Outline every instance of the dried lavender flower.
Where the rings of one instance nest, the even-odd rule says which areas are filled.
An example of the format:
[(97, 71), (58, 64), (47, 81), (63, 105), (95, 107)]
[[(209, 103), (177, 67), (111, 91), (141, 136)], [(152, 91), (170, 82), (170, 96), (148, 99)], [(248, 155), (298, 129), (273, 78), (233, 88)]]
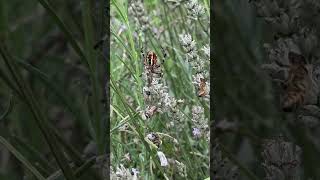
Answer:
[(162, 74), (160, 75), (158, 74), (163, 72), (162, 71), (160, 64), (159, 66), (155, 66), (151, 72), (148, 68), (145, 68), (145, 70), (143, 73), (143, 78), (147, 85), (143, 87), (144, 101), (145, 99), (146, 108), (142, 116), (143, 119), (150, 119), (156, 112), (163, 113), (167, 113), (169, 117), (173, 119), (173, 120), (177, 120), (179, 121), (182, 117), (181, 113), (178, 113), (179, 111), (180, 106), (183, 102), (183, 100), (178, 100), (169, 94), (169, 88), (165, 83)]
[(192, 128), (192, 131), (193, 137), (198, 138), (199, 138), (203, 135), (202, 134), (199, 128)]
[[(305, 77), (311, 80), (305, 94), (304, 105), (314, 104), (318, 104), (318, 102), (320, 88), (314, 77), (314, 68), (319, 61), (319, 41), (318, 43), (319, 35), (319, 26), (315, 26), (315, 21), (306, 21), (306, 17), (311, 15), (320, 10), (319, 5), (320, 3), (313, 0), (301, 1), (303, 0), (284, 1), (274, 0), (276, 1), (258, 0), (254, 0), (253, 4), (255, 4), (259, 14), (268, 22), (275, 31), (274, 33), (275, 41), (265, 45), (270, 62), (268, 64), (264, 64), (262, 68), (268, 71), (273, 80), (283, 82), (288, 79), (288, 69), (282, 67), (290, 67), (291, 64), (288, 57), (289, 52), (294, 52), (306, 57), (307, 65), (304, 66), (307, 70), (310, 77)], [(313, 118), (299, 114), (298, 115), (300, 120), (303, 119), (309, 122), (313, 122)], [(313, 19), (319, 19), (317, 16)]]
[(212, 154), (211, 160), (212, 158), (213, 172), (213, 179), (230, 180), (234, 180), (238, 179), (239, 174), (238, 172), (238, 168), (232, 165), (230, 161), (226, 158), (223, 158), (222, 155), (221, 151), (220, 151), (218, 143), (215, 143), (215, 145), (212, 150), (214, 152), (210, 153)]
[(135, 20), (136, 26), (137, 27), (138, 27), (144, 32), (151, 27), (150, 25), (150, 21), (148, 16), (146, 15), (148, 14), (145, 9), (143, 2), (140, 0), (132, 0), (128, 9), (129, 14), (133, 16)]
[(204, 112), (204, 108), (200, 106), (193, 106), (192, 109), (192, 115), (193, 129), (196, 132), (192, 134), (197, 136), (194, 137), (199, 137), (199, 133), (196, 131), (200, 131), (202, 137), (203, 136), (209, 137), (209, 131), (208, 120), (209, 119), (205, 118)]
[(210, 47), (208, 43), (207, 45), (203, 46), (202, 50), (207, 57), (210, 57)]
[(292, 180), (299, 179), (299, 166), (301, 162), (300, 157), (301, 152), (301, 148), (289, 142), (285, 142), (282, 137), (278, 137), (280, 138), (266, 140), (263, 145), (263, 149), (262, 156), (264, 160), (263, 164), (266, 174), (266, 179), (271, 180), (291, 179)]
[(132, 168), (131, 171), (133, 175), (137, 176), (140, 172), (138, 169), (134, 168)]
[(167, 5), (168, 3), (169, 8), (172, 10), (176, 8), (181, 5), (182, 1), (183, 0), (166, 0), (164, 1)]
[(191, 35), (189, 34), (180, 34), (179, 36), (179, 40), (184, 50), (187, 54), (186, 54), (188, 62), (190, 62), (194, 61), (198, 58), (196, 46), (196, 42), (193, 40)]
[(181, 177), (186, 178), (187, 176), (186, 168), (185, 164), (176, 160), (175, 159), (175, 163), (178, 170), (178, 173)]
[(299, 32), (293, 38), (295, 42), (299, 47), (303, 53), (308, 54), (309, 54), (313, 53), (316, 49), (318, 45), (318, 38), (316, 34), (316, 30), (314, 28), (302, 27)]
[(281, 10), (277, 2), (277, 1), (260, 0), (256, 0), (252, 2), (255, 4), (253, 5), (255, 5), (258, 12), (256, 12), (260, 15), (258, 16), (269, 17), (279, 14)]
[(152, 106), (156, 106), (157, 108), (157, 112), (163, 113), (164, 112), (168, 112), (172, 110), (174, 111), (177, 104), (176, 102), (177, 100), (169, 94), (169, 88), (162, 82), (162, 78), (152, 78), (152, 82), (151, 82), (150, 86), (146, 86), (143, 88), (143, 92), (145, 99), (146, 103), (151, 107)]
[(194, 20), (197, 20), (202, 17), (205, 12), (204, 7), (197, 1), (199, 0), (188, 0), (185, 5), (186, 8), (188, 13), (188, 17)]
[[(191, 35), (189, 34), (180, 34), (179, 36), (179, 40), (181, 45), (186, 53), (186, 58), (195, 72), (195, 73), (199, 73), (203, 74), (205, 79), (208, 79), (209, 75), (209, 73), (206, 67), (208, 67), (209, 61), (204, 60), (199, 57), (196, 45), (196, 42), (193, 40)], [(208, 53), (209, 58), (210, 56), (210, 49), (207, 45), (204, 49), (206, 54)]]
[(114, 171), (112, 165), (110, 168), (110, 179), (113, 180), (129, 180), (127, 179), (133, 180), (137, 180), (138, 178), (139, 171), (137, 169), (133, 168), (132, 168), (131, 172), (129, 169), (125, 168), (123, 164), (119, 164), (121, 165), (116, 168), (116, 171)]

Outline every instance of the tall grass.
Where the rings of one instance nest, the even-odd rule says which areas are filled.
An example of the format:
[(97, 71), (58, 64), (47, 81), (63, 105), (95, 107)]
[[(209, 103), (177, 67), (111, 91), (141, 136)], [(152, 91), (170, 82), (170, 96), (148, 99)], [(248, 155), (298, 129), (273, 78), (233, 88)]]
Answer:
[[(110, 106), (111, 132), (111, 179), (117, 176), (121, 178), (158, 179), (204, 179), (208, 177), (209, 155), (209, 140), (205, 133), (200, 137), (193, 136), (193, 129), (196, 123), (191, 110), (196, 106), (204, 108), (204, 112), (200, 116), (204, 118), (209, 118), (209, 104), (204, 97), (198, 97), (198, 87), (194, 83), (195, 70), (193, 68), (192, 60), (189, 56), (183, 44), (181, 35), (190, 34), (196, 43), (192, 53), (196, 54), (200, 61), (207, 65), (209, 64), (209, 58), (201, 50), (204, 46), (209, 44), (209, 14), (208, 10), (209, 1), (199, 1), (204, 13), (198, 20), (190, 20), (190, 13), (186, 7), (189, 1), (174, 1), (178, 4), (167, 1), (156, 0), (144, 1), (119, 1), (111, 0), (111, 75), (110, 79), (111, 97)], [(169, 96), (164, 96), (177, 101), (181, 98), (184, 102), (178, 105), (177, 113), (170, 112), (170, 108), (160, 112), (154, 112), (149, 119), (145, 117), (149, 107), (146, 98), (146, 84), (144, 62), (141, 50), (146, 54), (149, 50), (155, 52), (158, 58), (158, 62), (164, 60), (160, 67), (164, 75), (160, 82), (169, 87)], [(162, 142), (159, 146), (148, 138), (152, 132), (158, 135)], [(163, 152), (170, 165), (165, 166), (158, 156), (159, 152)], [(209, 66), (203, 66), (201, 72), (209, 71)], [(134, 10), (133, 5), (140, 6)], [(158, 103), (163, 101), (160, 97)], [(159, 96), (164, 97), (160, 92)]]
[[(96, 34), (98, 27), (103, 25), (95, 19), (101, 19), (105, 17), (97, 17), (93, 15), (95, 5), (90, 1), (85, 1), (80, 3), (76, 1), (54, 1), (39, 0), (26, 3), (18, 1), (0, 1), (0, 7), (1, 11), (0, 16), (0, 80), (1, 126), (0, 141), (2, 145), (0, 150), (1, 164), (0, 179), (46, 179), (50, 180), (57, 179), (102, 179), (101, 172), (101, 165), (95, 161), (105, 156), (105, 150), (108, 144), (105, 125), (106, 115), (103, 111), (102, 101), (102, 77), (106, 75), (102, 73), (103, 64), (99, 51), (94, 50), (94, 44), (101, 36)], [(2, 105), (4, 101), (7, 105), (3, 112)]]

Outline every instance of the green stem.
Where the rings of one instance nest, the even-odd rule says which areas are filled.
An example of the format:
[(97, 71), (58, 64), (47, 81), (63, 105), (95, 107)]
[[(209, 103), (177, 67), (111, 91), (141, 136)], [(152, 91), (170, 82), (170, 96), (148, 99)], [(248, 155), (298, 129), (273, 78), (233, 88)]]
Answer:
[(93, 119), (92, 124), (94, 125), (95, 133), (95, 137), (97, 142), (99, 154), (103, 154), (105, 149), (106, 143), (104, 142), (103, 135), (103, 129), (102, 129), (104, 126), (102, 122), (100, 105), (100, 101), (99, 100), (101, 96), (100, 92), (101, 88), (99, 84), (98, 74), (99, 74), (97, 67), (98, 67), (97, 55), (93, 48), (94, 46), (94, 32), (92, 16), (93, 12), (91, 10), (93, 6), (92, 5), (92, 1), (90, 0), (86, 0), (82, 2), (83, 20), (85, 40), (86, 58), (88, 61), (93, 87), (93, 99), (92, 103)]
[(4, 114), (0, 115), (0, 121), (7, 117), (10, 113), (12, 109), (13, 105), (13, 101), (12, 103), (13, 99), (13, 97), (11, 94), (9, 101), (9, 103), (7, 107), (3, 113)]
[(84, 53), (70, 31), (69, 31), (67, 27), (64, 23), (59, 17), (49, 2), (45, 0), (38, 0), (38, 1), (46, 10), (49, 14), (54, 20), (62, 31), (66, 36), (68, 40), (69, 40), (72, 47), (75, 51), (80, 57), (81, 62), (87, 66), (89, 66), (88, 61)]

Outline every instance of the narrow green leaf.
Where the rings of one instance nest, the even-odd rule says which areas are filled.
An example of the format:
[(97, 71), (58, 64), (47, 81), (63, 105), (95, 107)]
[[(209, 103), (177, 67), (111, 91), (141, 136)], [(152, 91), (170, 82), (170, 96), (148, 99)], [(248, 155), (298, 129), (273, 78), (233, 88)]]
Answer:
[(67, 96), (65, 96), (65, 93), (60, 89), (58, 85), (54, 84), (52, 80), (44, 73), (35, 67), (23, 61), (17, 60), (17, 63), (36, 77), (43, 83), (47, 86), (47, 88), (51, 90), (62, 102), (70, 111), (74, 116), (77, 119), (83, 124), (83, 123), (87, 122), (87, 114), (84, 113), (83, 110), (76, 106), (71, 99)]
[(21, 98), (22, 98), (22, 96), (17, 87), (16, 86), (8, 76), (0, 69), (0, 78), (5, 82), (7, 86), (11, 89)]
[(12, 103), (13, 99), (13, 95), (11, 95), (9, 101), (9, 103), (7, 107), (3, 113), (4, 114), (0, 115), (0, 121), (7, 117), (11, 111), (13, 107), (13, 101)]
[(44, 0), (38, 0), (38, 1), (46, 10), (49, 14), (54, 20), (62, 31), (66, 36), (66, 37), (69, 41), (72, 47), (75, 51), (80, 57), (81, 62), (87, 66), (89, 66), (88, 61), (83, 51), (80, 47), (76, 40), (72, 34), (64, 23), (59, 17), (53, 8), (48, 1)]
[[(97, 158), (93, 157), (88, 160), (82, 165), (78, 168), (77, 168), (75, 172), (75, 176), (78, 178), (80, 178), (83, 173), (84, 173), (95, 164), (96, 159)], [(61, 170), (59, 170), (55, 172), (46, 179), (47, 180), (53, 180), (57, 179), (62, 176)]]
[(26, 158), (11, 145), (6, 139), (1, 136), (0, 137), (0, 143), (6, 147), (21, 163), (25, 165), (28, 170), (39, 180), (45, 180), (45, 179), (41, 174)]
[(14, 80), (18, 86), (21, 93), (24, 99), (23, 99), (30, 109), (35, 119), (37, 124), (49, 146), (51, 151), (64, 174), (66, 179), (71, 180), (75, 180), (73, 173), (70, 167), (67, 162), (68, 162), (63, 153), (58, 147), (56, 137), (52, 133), (48, 127), (48, 122), (42, 110), (40, 104), (36, 100), (32, 90), (25, 82), (13, 57), (9, 52), (5, 44), (4, 43), (4, 39), (0, 39), (0, 52), (6, 65), (10, 72)]
[(55, 168), (50, 164), (49, 163), (47, 159), (41, 155), (42, 154), (38, 151), (26, 141), (16, 136), (12, 136), (12, 145), (14, 145), (18, 151), (19, 150), (21, 153), (28, 154), (32, 157), (32, 159), (28, 158), (40, 164), (38, 165), (40, 166), (44, 169), (45, 169), (47, 174), (43, 174), (47, 176), (49, 171), (54, 171)]
[(103, 133), (105, 132), (103, 122), (101, 115), (100, 101), (101, 97), (101, 87), (99, 81), (98, 72), (98, 67), (97, 69), (98, 64), (96, 51), (93, 49), (94, 45), (94, 30), (92, 16), (93, 12), (91, 10), (93, 6), (92, 1), (88, 0), (84, 0), (86, 1), (82, 1), (83, 23), (85, 39), (85, 49), (86, 55), (89, 65), (90, 71), (90, 75), (92, 80), (93, 90), (93, 94), (92, 99), (93, 97), (92, 106), (93, 116), (92, 123), (94, 128), (95, 134), (95, 138), (97, 142), (99, 154), (104, 154), (106, 143), (104, 139), (103, 138)]

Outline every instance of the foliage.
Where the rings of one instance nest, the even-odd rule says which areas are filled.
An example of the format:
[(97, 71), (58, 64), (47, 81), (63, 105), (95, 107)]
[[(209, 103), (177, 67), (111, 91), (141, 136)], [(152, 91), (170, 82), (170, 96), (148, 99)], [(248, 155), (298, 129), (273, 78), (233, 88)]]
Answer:
[[(239, 175), (237, 179), (319, 179), (319, 173), (319, 144), (317, 136), (319, 132), (318, 128), (319, 118), (317, 114), (319, 107), (318, 67), (319, 59), (319, 27), (319, 1), (281, 0), (268, 1), (262, 0), (236, 2), (232, 1), (217, 1), (215, 8), (216, 30), (215, 34), (225, 34), (225, 36), (217, 36), (214, 40), (216, 47), (215, 66), (215, 76), (218, 77), (215, 82), (215, 91), (216, 107), (215, 112), (217, 121), (214, 125), (215, 141), (221, 146), (220, 150), (226, 159), (230, 160), (239, 170)], [(303, 78), (297, 79), (297, 74), (294, 70), (297, 59), (306, 60), (306, 64), (300, 67)], [(294, 100), (288, 103), (288, 99), (292, 97), (292, 87), (298, 83), (298, 90), (303, 100)], [(294, 105), (288, 109), (288, 104)], [(218, 168), (217, 172), (223, 171)]]
[[(112, 166), (111, 178), (121, 178), (162, 179), (204, 179), (208, 177), (208, 159), (209, 129), (208, 125), (209, 113), (209, 46), (209, 1), (162, 1), (158, 0), (142, 1), (115, 1), (111, 3), (111, 79), (110, 83), (111, 91), (111, 162)], [(150, 65), (144, 57), (148, 58), (151, 50), (157, 55), (157, 61), (154, 65), (150, 59)], [(206, 83), (202, 83), (204, 94), (199, 98), (200, 79), (204, 79)]]
[[(94, 51), (94, 44), (104, 33), (99, 27), (105, 24), (101, 19), (105, 19), (105, 15), (99, 12), (104, 12), (104, 7), (95, 8), (95, 4), (84, 0), (81, 4), (77, 1), (50, 1), (42, 0), (25, 2), (13, 0), (13, 1), (0, 1), (0, 98), (1, 126), (0, 135), (2, 145), (0, 149), (1, 168), (1, 179), (63, 179), (89, 179), (101, 179), (101, 166), (95, 162), (98, 157), (104, 157), (107, 144), (106, 115), (101, 101), (103, 96), (102, 91), (103, 78), (106, 68), (104, 59), (99, 50)], [(95, 9), (97, 13), (92, 16)]]

